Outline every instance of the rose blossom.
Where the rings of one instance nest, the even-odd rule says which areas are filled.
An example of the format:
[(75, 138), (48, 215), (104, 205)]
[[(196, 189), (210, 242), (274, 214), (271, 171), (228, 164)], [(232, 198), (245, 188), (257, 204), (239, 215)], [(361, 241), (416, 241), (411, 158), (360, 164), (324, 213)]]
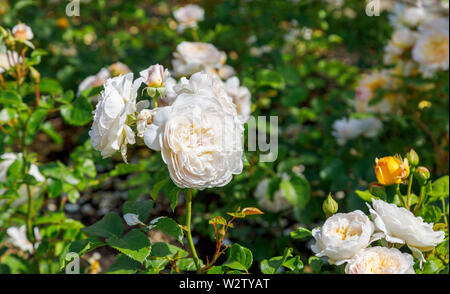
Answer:
[(207, 69), (208, 67), (219, 68), (225, 63), (226, 57), (225, 53), (220, 51), (213, 45), (208, 43), (194, 42), (188, 42), (184, 41), (178, 45), (174, 54), (174, 59), (172, 62), (175, 76), (189, 76), (197, 72)]
[[(8, 239), (13, 245), (17, 247), (21, 250), (27, 252), (32, 253), (34, 249), (34, 245), (28, 239), (26, 235), (26, 227), (27, 226), (23, 225), (19, 228), (15, 227), (9, 227), (6, 231), (9, 237)], [(37, 241), (35, 245), (38, 246), (42, 238), (40, 234), (38, 227), (34, 227), (34, 235)]]
[(187, 28), (192, 28), (197, 26), (197, 22), (200, 21), (204, 20), (204, 9), (197, 5), (193, 4), (188, 4), (174, 11), (174, 16), (177, 22), (178, 22), (178, 26), (177, 31), (182, 32)]
[(404, 253), (395, 248), (378, 247), (366, 248), (359, 251), (356, 254), (348, 263), (345, 268), (345, 273), (348, 274), (415, 274), (413, 267), (414, 263), (413, 258), (410, 254)]
[(449, 70), (449, 32), (448, 25), (440, 28), (434, 28), (431, 24), (429, 29), (422, 30), (412, 51), (412, 57), (419, 65), (419, 71), (422, 73), (424, 77), (431, 77), (440, 70)]
[(169, 71), (162, 66), (158, 64), (151, 66), (145, 70), (141, 71), (140, 75), (143, 79), (145, 84), (149, 87), (154, 87), (156, 88), (163, 87), (168, 77), (170, 76)]
[(237, 77), (234, 77), (227, 79), (224, 85), (227, 94), (232, 98), (233, 102), (236, 106), (237, 113), (241, 121), (244, 123), (247, 121), (250, 116), (251, 110), (251, 95), (249, 89), (243, 86), (240, 86), (240, 82)]
[(89, 134), (91, 138), (91, 143), (96, 150), (100, 151), (103, 158), (112, 156), (116, 151), (120, 151), (125, 162), (126, 162), (126, 156), (127, 144), (135, 144), (135, 136), (131, 128), (126, 124), (127, 116), (136, 114), (136, 101), (137, 91), (142, 81), (140, 78), (133, 82), (133, 74), (130, 73), (124, 76), (120, 76), (113, 78), (107, 80), (94, 112), (94, 121)]
[(344, 119), (336, 120), (333, 124), (333, 129), (332, 134), (336, 139), (339, 145), (345, 145), (346, 142), (357, 137), (361, 134), (361, 125), (360, 120), (352, 118), (348, 119), (346, 118), (342, 118)]
[(391, 243), (407, 244), (413, 253), (414, 256), (419, 259), (421, 263), (425, 261), (421, 252), (422, 251), (431, 251), (435, 246), (444, 241), (445, 233), (442, 231), (433, 231), (433, 223), (425, 223), (421, 217), (416, 217), (413, 213), (402, 207), (398, 207), (394, 204), (387, 203), (381, 200), (372, 199), (372, 204), (373, 208), (368, 205), (371, 215), (376, 227), (387, 241)]
[(328, 218), (321, 228), (313, 229), (312, 234), (316, 242), (312, 247), (312, 250), (320, 257), (327, 256), (330, 264), (334, 264), (339, 265), (351, 259), (359, 250), (367, 247), (373, 240), (371, 238), (374, 231), (374, 225), (362, 211), (358, 210), (348, 213), (338, 213)]
[(22, 23), (15, 25), (12, 29), (12, 33), (15, 38), (20, 40), (25, 41), (33, 39), (34, 36), (32, 31), (30, 27)]
[(7, 50), (6, 53), (0, 52), (0, 74), (4, 72), (9, 70), (11, 67), (16, 65), (22, 61), (22, 59), (18, 54), (17, 52)]
[(173, 182), (180, 188), (194, 188), (202, 190), (206, 188), (219, 187), (223, 186), (230, 182), (233, 174), (238, 174), (242, 172), (242, 144), (243, 128), (237, 118), (236, 111), (232, 112), (228, 107), (232, 106), (231, 98), (226, 95), (224, 89), (220, 89), (221, 84), (215, 82), (214, 78), (204, 73), (196, 73), (189, 80), (184, 79), (182, 83), (176, 87), (177, 96), (172, 105), (155, 109), (153, 115), (153, 122), (147, 126), (144, 135), (144, 141), (148, 147), (154, 150), (160, 150), (164, 161), (167, 165)]
[(258, 205), (261, 209), (269, 211), (275, 213), (285, 210), (293, 206), (285, 197), (285, 193), (281, 190), (277, 190), (273, 196), (273, 200), (270, 200), (267, 195), (267, 191), (269, 186), (270, 181), (267, 177), (258, 184), (254, 193), (255, 196), (258, 201)]

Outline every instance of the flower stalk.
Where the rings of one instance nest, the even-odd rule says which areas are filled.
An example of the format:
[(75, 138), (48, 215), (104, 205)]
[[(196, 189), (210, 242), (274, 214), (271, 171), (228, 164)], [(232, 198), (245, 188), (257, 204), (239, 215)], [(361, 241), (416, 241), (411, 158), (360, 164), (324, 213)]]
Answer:
[(192, 239), (191, 228), (192, 203), (192, 189), (188, 189), (186, 196), (186, 210), (187, 208), (186, 215), (186, 227), (188, 242), (197, 271), (197, 273), (199, 273), (201, 268), (200, 269), (200, 264), (194, 244)]

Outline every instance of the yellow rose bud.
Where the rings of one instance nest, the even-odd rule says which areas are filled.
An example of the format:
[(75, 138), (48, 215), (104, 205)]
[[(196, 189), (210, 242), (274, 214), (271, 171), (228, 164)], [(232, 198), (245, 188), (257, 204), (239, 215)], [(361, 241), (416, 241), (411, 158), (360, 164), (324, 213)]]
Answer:
[(410, 171), (409, 168), (408, 160), (406, 159), (402, 161), (401, 158), (390, 156), (379, 159), (376, 159), (376, 163), (375, 170), (376, 176), (379, 183), (386, 186), (400, 183), (409, 176)]

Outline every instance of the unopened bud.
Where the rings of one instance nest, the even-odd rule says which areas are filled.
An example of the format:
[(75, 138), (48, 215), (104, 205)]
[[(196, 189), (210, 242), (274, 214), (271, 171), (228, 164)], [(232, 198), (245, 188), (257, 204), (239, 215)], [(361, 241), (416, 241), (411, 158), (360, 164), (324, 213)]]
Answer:
[(415, 172), (415, 176), (421, 186), (425, 185), (430, 178), (430, 173), (428, 169), (424, 167), (421, 166), (417, 168)]
[(408, 161), (410, 166), (413, 167), (417, 166), (419, 164), (419, 160), (420, 160), (418, 155), (412, 148), (406, 155), (406, 157)]
[(322, 208), (327, 218), (331, 216), (337, 212), (338, 210), (338, 203), (332, 198), (331, 193), (327, 196), (327, 197), (323, 203)]
[(34, 83), (38, 84), (40, 81), (40, 73), (33, 67), (28, 68), (30, 69), (30, 73), (31, 79), (32, 79)]

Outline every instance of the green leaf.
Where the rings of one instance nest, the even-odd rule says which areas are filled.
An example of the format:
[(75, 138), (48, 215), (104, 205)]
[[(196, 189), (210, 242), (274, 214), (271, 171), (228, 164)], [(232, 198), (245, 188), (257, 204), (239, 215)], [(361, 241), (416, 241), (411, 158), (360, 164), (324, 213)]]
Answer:
[(283, 262), (283, 266), (286, 267), (292, 271), (299, 273), (303, 272), (304, 266), (299, 256), (296, 256), (292, 258), (287, 260), (284, 264)]
[(36, 110), (35, 110), (29, 118), (27, 122), (26, 129), (28, 136), (30, 136), (31, 141), (45, 118), (47, 113), (47, 109), (44, 109), (40, 108)]
[(0, 104), (2, 104), (6, 106), (14, 106), (22, 104), (22, 99), (20, 95), (15, 92), (7, 90), (5, 91), (1, 90), (3, 91), (0, 91)]
[(165, 189), (166, 195), (169, 199), (171, 203), (170, 205), (172, 210), (173, 212), (178, 203), (178, 195), (181, 191), (181, 188), (177, 187), (172, 181), (169, 181), (166, 186)]
[(76, 203), (80, 196), (80, 194), (78, 190), (73, 189), (71, 190), (67, 193), (67, 198), (70, 203)]
[(153, 186), (150, 192), (150, 194), (153, 200), (157, 200), (156, 199), (160, 191), (165, 185), (169, 180), (169, 178), (166, 178), (158, 182), (154, 185)]
[(372, 198), (375, 199), (379, 199), (379, 198), (375, 196), (368, 191), (367, 190), (363, 191), (359, 190), (355, 190), (355, 193), (363, 200), (370, 203), (372, 202)]
[(177, 261), (177, 265), (179, 270), (182, 272), (191, 271), (197, 271), (196, 266), (193, 258), (185, 258)]
[(43, 78), (39, 83), (39, 90), (41, 93), (58, 94), (62, 94), (63, 92), (63, 90), (61, 86), (57, 80), (48, 78)]
[(320, 273), (320, 271), (323, 265), (323, 262), (319, 257), (315, 256), (311, 256), (308, 260), (308, 262), (310, 266), (314, 273)]
[(47, 191), (50, 197), (52, 198), (60, 196), (63, 190), (63, 184), (61, 180), (57, 179), (48, 178), (47, 181)]
[(445, 265), (438, 259), (432, 256), (433, 257), (428, 258), (428, 259), (424, 265), (423, 272), (425, 274), (436, 274), (443, 270), (445, 267)]
[(297, 230), (290, 233), (291, 238), (295, 239), (296, 240), (303, 240), (312, 237), (312, 232), (309, 230), (305, 228), (299, 227)]
[(124, 254), (120, 254), (116, 256), (116, 260), (110, 267), (106, 272), (108, 274), (133, 274), (137, 272), (140, 268), (142, 264)]
[(58, 134), (54, 128), (53, 124), (49, 121), (46, 122), (40, 125), (40, 130), (49, 136), (56, 144), (61, 145), (63, 142), (63, 138), (59, 133)]
[(286, 199), (293, 205), (300, 208), (305, 208), (310, 199), (311, 189), (308, 181), (302, 176), (293, 175), (290, 180), (288, 179), (283, 179), (280, 186), (285, 195)]
[(65, 248), (59, 259), (60, 269), (61, 271), (66, 265), (67, 261), (65, 257), (67, 253), (75, 253), (79, 255), (80, 257), (89, 252), (101, 246), (106, 245), (95, 237), (90, 237), (90, 238), (79, 240), (73, 242)]
[(148, 225), (149, 230), (156, 229), (166, 233), (167, 234), (173, 237), (182, 244), (183, 244), (183, 231), (180, 227), (175, 221), (170, 218), (166, 217), (158, 217), (150, 222), (149, 227)]
[(281, 100), (283, 107), (299, 106), (300, 103), (305, 101), (308, 97), (308, 90), (304, 88), (295, 88), (291, 90), (284, 94)]
[(145, 234), (138, 229), (133, 229), (127, 234), (121, 238), (112, 237), (107, 239), (106, 243), (117, 250), (135, 260), (142, 263), (150, 253), (151, 248), (151, 244), (149, 239), (146, 234)]
[(279, 256), (271, 258), (268, 260), (266, 259), (261, 262), (260, 265), (261, 272), (264, 274), (275, 274), (282, 266), (285, 262), (286, 262), (287, 258), (292, 256), (292, 249), (288, 247), (285, 251), (283, 256)]
[(150, 255), (150, 257), (155, 258), (165, 258), (167, 257), (172, 259), (176, 256), (180, 258), (183, 258), (189, 256), (188, 252), (178, 247), (165, 242), (157, 242), (152, 245), (152, 249)]
[(208, 270), (207, 273), (208, 274), (224, 274), (225, 272), (225, 268), (224, 270), (223, 266), (214, 266)]
[(123, 215), (130, 213), (138, 215), (138, 219), (142, 222), (145, 222), (149, 216), (152, 209), (155, 203), (151, 200), (145, 200), (143, 201), (126, 201), (123, 205), (122, 209)]
[(268, 86), (277, 89), (282, 89), (285, 87), (285, 83), (282, 75), (275, 71), (273, 71), (268, 69), (264, 69), (258, 72), (257, 73), (257, 80), (258, 86)]
[(78, 167), (81, 171), (83, 173), (92, 178), (94, 178), (97, 174), (96, 168), (94, 163), (92, 159), (85, 158), (81, 158), (81, 159), (78, 165), (77, 163), (77, 169)]
[(449, 176), (447, 175), (438, 179), (432, 183), (432, 189), (430, 193), (429, 194), (429, 202), (431, 202), (444, 198), (448, 198), (449, 196)]
[(71, 125), (80, 126), (84, 125), (91, 121), (93, 117), (92, 112), (93, 108), (86, 98), (81, 96), (75, 100), (73, 104), (63, 105), (60, 109), (61, 114), (65, 121)]
[(253, 262), (253, 259), (252, 252), (248, 249), (238, 244), (234, 244), (229, 250), (229, 254), (227, 259), (223, 265), (227, 267), (232, 269), (239, 270), (248, 271)]
[(94, 224), (88, 227), (83, 228), (82, 230), (85, 234), (107, 238), (114, 237), (120, 237), (123, 231), (124, 227), (121, 217), (115, 212), (110, 212), (104, 216), (101, 220)]

